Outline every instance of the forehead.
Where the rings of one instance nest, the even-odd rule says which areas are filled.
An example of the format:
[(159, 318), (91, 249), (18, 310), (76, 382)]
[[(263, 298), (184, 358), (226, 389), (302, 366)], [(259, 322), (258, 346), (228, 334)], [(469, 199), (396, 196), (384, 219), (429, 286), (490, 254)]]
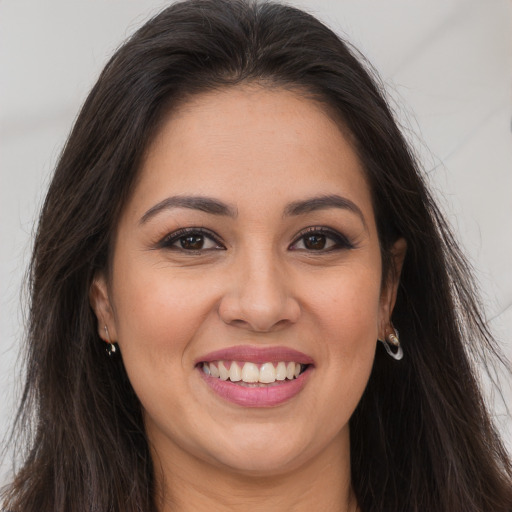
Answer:
[(244, 203), (272, 204), (279, 199), (283, 202), (295, 200), (299, 197), (336, 193), (349, 196), (360, 204), (360, 208), (371, 208), (370, 193), (360, 161), (350, 142), (321, 104), (294, 91), (251, 85), (223, 89), (194, 96), (169, 114), (160, 127), (145, 156), (133, 199), (140, 203), (156, 201), (170, 195), (189, 194), (214, 196), (243, 207)]

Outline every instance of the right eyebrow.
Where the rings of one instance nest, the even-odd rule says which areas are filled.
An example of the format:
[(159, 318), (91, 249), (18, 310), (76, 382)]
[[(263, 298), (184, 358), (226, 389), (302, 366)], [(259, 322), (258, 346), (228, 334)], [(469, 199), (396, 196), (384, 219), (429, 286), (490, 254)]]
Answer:
[(238, 215), (237, 209), (225, 203), (211, 197), (199, 196), (172, 196), (164, 199), (146, 211), (139, 221), (139, 225), (147, 222), (156, 215), (163, 211), (178, 208), (184, 208), (193, 209), (216, 215), (235, 217)]

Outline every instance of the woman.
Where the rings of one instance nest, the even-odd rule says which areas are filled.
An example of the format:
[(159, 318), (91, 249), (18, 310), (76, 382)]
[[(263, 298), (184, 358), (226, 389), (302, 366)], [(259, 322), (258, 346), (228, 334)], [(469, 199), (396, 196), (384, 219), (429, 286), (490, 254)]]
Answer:
[(474, 373), (474, 355), (496, 352), (476, 305), (466, 265), (423, 182), (413, 158), (374, 80), (341, 40), (314, 18), (296, 9), (275, 4), (201, 0), (174, 4), (141, 28), (111, 59), (84, 105), (59, 162), (42, 211), (31, 268), (32, 293), (27, 380), (17, 425), (22, 436), (35, 421), (25, 462), (5, 496), (5, 508), (16, 512), (94, 510), (143, 511), (196, 510), (477, 511), (512, 511), (512, 466), (484, 406)]

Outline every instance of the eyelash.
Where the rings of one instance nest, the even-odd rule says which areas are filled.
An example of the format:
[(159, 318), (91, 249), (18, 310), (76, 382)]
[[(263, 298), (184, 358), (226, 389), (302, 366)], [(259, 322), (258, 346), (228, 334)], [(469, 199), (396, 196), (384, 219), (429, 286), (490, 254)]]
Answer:
[[(225, 250), (224, 246), (217, 238), (214, 233), (204, 228), (182, 228), (166, 236), (159, 244), (159, 248), (178, 250), (189, 253), (197, 253), (209, 250)], [(198, 236), (203, 237), (203, 240), (209, 239), (215, 243), (218, 247), (203, 249), (186, 249), (182, 247), (177, 247), (173, 244), (188, 236)]]
[[(313, 253), (324, 253), (339, 250), (353, 249), (355, 245), (350, 242), (348, 238), (335, 230), (321, 226), (313, 226), (302, 230), (290, 245), (288, 250), (299, 251), (297, 250)], [(225, 246), (221, 243), (213, 232), (204, 228), (198, 228), (193, 227), (189, 228), (182, 228), (166, 236), (159, 244), (159, 248), (181, 251), (187, 253), (196, 254), (207, 251), (216, 250), (226, 250)], [(202, 237), (203, 241), (208, 239), (216, 244), (216, 247), (189, 249), (175, 246), (176, 243), (188, 236), (195, 236)], [(334, 245), (326, 248), (322, 247), (317, 249), (299, 248), (296, 247), (300, 241), (304, 241), (306, 236), (319, 235), (334, 242)]]
[[(348, 238), (335, 230), (320, 226), (312, 226), (301, 231), (289, 247), (290, 250), (301, 250), (314, 253), (315, 252), (322, 253), (346, 249), (352, 249), (356, 246), (350, 242)], [(334, 241), (334, 245), (332, 247), (317, 249), (306, 249), (308, 248), (301, 249), (293, 248), (299, 241), (303, 240), (309, 235), (321, 235)]]

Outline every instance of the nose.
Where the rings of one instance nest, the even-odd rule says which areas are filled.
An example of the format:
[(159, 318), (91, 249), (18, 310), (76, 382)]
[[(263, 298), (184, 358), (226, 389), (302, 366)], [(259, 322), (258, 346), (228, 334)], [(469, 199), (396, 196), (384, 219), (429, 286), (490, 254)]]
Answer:
[(243, 259), (230, 271), (230, 275), (226, 283), (225, 292), (220, 302), (219, 309), (219, 314), (222, 320), (227, 324), (240, 327), (255, 332), (269, 332), (296, 323), (299, 318), (301, 309), (299, 302), (292, 292), (293, 284), (286, 271), (279, 264), (276, 257), (262, 254)]

